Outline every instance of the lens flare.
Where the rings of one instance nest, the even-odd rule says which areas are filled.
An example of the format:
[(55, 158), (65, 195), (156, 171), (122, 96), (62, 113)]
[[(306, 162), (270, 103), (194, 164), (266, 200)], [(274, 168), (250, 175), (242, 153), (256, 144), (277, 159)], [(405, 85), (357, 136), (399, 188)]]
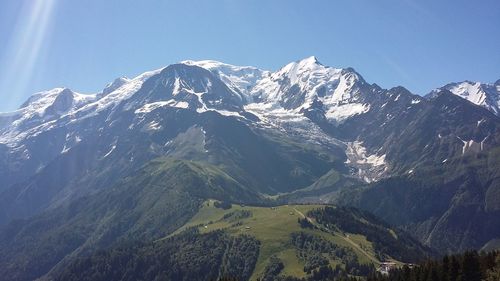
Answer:
[(0, 78), (0, 90), (2, 91), (4, 107), (11, 108), (16, 105), (21, 97), (27, 94), (28, 84), (32, 81), (37, 62), (40, 60), (41, 50), (48, 46), (47, 37), (49, 28), (54, 10), (56, 0), (33, 0), (25, 2), (17, 17), (18, 19), (13, 29), (12, 36), (7, 43), (7, 50), (1, 61)]

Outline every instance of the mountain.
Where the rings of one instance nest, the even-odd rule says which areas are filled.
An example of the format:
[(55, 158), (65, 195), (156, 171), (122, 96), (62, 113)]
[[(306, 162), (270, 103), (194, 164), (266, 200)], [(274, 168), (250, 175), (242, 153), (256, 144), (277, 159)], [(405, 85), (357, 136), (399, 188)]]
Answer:
[(237, 93), (248, 102), (251, 101), (250, 93), (256, 83), (265, 77), (269, 76), (271, 72), (262, 70), (255, 67), (247, 66), (235, 66), (211, 60), (197, 61), (188, 60), (181, 62), (183, 64), (197, 66), (209, 70), (228, 86), (232, 90)]
[[(443, 253), (482, 248), (500, 238), (500, 228), (495, 219), (499, 214), (498, 148), (500, 144), (500, 118), (485, 108), (470, 102), (445, 89), (425, 98), (413, 94), (403, 87), (385, 89), (367, 82), (353, 68), (335, 68), (323, 65), (314, 56), (288, 64), (274, 72), (247, 66), (236, 66), (214, 61), (186, 61), (142, 74), (133, 79), (119, 78), (109, 84), (99, 93), (84, 95), (62, 88), (36, 94), (30, 98), (17, 111), (0, 115), (0, 272), (14, 280), (29, 280), (43, 276), (57, 276), (65, 266), (76, 266), (75, 259), (127, 243), (150, 242), (171, 235), (193, 220), (208, 200), (265, 208), (295, 203), (353, 206), (375, 214), (392, 225), (388, 225), (377, 219), (372, 224), (399, 231), (406, 230), (421, 243)], [(254, 236), (249, 240), (237, 241), (223, 233), (212, 236), (194, 236), (201, 245), (209, 240), (223, 248), (232, 243), (263, 243), (258, 249), (264, 251), (266, 244)], [(158, 258), (175, 246), (166, 242), (160, 246), (165, 252), (155, 252), (141, 243), (126, 248), (125, 253)], [(252, 258), (242, 261), (245, 267), (254, 264), (260, 272), (266, 269), (268, 259)], [(406, 239), (400, 243), (385, 237), (401, 247), (422, 247), (417, 242)], [(350, 209), (341, 215), (357, 220), (358, 211)], [(387, 251), (391, 246), (386, 244), (380, 253), (398, 259)], [(217, 258), (216, 267), (223, 271), (224, 258)], [(338, 230), (349, 232), (343, 227), (353, 227), (344, 221)], [(309, 218), (318, 223), (324, 216), (312, 217), (313, 209)], [(95, 259), (106, 260), (106, 256), (96, 255)], [(184, 245), (188, 238), (176, 238)], [(319, 230), (330, 227), (316, 224)]]
[(430, 92), (427, 96), (432, 98), (437, 95), (440, 91), (445, 90), (449, 91), (454, 94), (463, 98), (475, 104), (483, 107), (489, 110), (499, 117), (500, 113), (500, 79), (493, 84), (488, 84), (479, 82), (463, 81), (464, 82), (451, 83)]
[(467, 156), (462, 159), (450, 159), (439, 165), (431, 165), (415, 169), (410, 175), (403, 175), (382, 180), (357, 189), (347, 191), (338, 198), (336, 202), (343, 202), (371, 212), (394, 225), (398, 225), (420, 239), (423, 243), (443, 253), (458, 252), (470, 249), (480, 249), (494, 242), (498, 236), (500, 225), (497, 218), (500, 215), (498, 177), (500, 155), (497, 147), (494, 151)]

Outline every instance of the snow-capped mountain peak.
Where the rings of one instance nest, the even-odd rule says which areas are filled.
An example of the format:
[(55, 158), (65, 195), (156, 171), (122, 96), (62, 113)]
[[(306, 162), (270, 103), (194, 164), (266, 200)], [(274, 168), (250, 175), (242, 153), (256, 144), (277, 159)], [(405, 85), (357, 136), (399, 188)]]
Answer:
[(463, 82), (451, 83), (430, 92), (427, 97), (431, 98), (436, 96), (441, 90), (446, 90), (475, 104), (483, 107), (489, 110), (495, 114), (500, 116), (500, 79), (493, 84), (490, 84), (478, 82), (464, 81)]
[(180, 62), (183, 64), (190, 65), (194, 65), (208, 70), (217, 76), (232, 90), (241, 95), (244, 99), (248, 100), (251, 99), (250, 92), (257, 82), (271, 73), (252, 66), (236, 66), (212, 60), (204, 60), (198, 61), (188, 60)]
[(96, 99), (96, 95), (92, 94), (88, 95), (77, 93), (67, 88), (55, 88), (51, 90), (39, 92), (33, 95), (17, 110), (11, 113), (11, 115), (23, 115), (18, 121), (32, 119), (36, 117), (43, 117), (50, 118), (50, 116), (55, 115), (60, 116), (77, 109), (82, 106)]
[(317, 59), (316, 57), (312, 56), (301, 60), (289, 63), (278, 71), (277, 74), (281, 74), (288, 73), (291, 75), (297, 74), (308, 71), (312, 71), (319, 70), (325, 68)]
[(131, 81), (132, 80), (126, 77), (120, 77), (118, 78), (117, 78), (112, 82), (106, 85), (102, 92), (102, 95), (106, 95), (114, 91), (122, 86), (127, 83)]
[(321, 64), (317, 58), (316, 56), (310, 56), (306, 58), (301, 60), (301, 62), (312, 64)]
[(25, 137), (30, 135), (29, 131), (42, 125), (59, 119), (63, 116), (73, 113), (85, 105), (95, 101), (98, 95), (92, 94), (88, 95), (75, 92), (67, 88), (55, 88), (51, 90), (39, 92), (33, 95), (16, 111), (5, 113), (0, 113), (0, 142), (13, 144), (19, 140), (19, 136)]
[(145, 82), (142, 88), (128, 100), (125, 109), (134, 109), (136, 113), (148, 113), (153, 108), (160, 106), (164, 106), (188, 108), (199, 112), (218, 109), (238, 112), (245, 100), (240, 93), (232, 90), (212, 72), (204, 68), (191, 64), (180, 63), (171, 65), (162, 70), (159, 74)]
[[(215, 110), (224, 115), (244, 116), (243, 111), (247, 111), (257, 116), (264, 122), (275, 123), (281, 126), (286, 123), (309, 122), (313, 119), (317, 122), (327, 122), (337, 125), (356, 115), (364, 114), (387, 103), (386, 91), (374, 84), (368, 84), (353, 68), (336, 68), (323, 65), (316, 57), (312, 56), (288, 64), (273, 72), (250, 66), (236, 66), (212, 60), (193, 61), (189, 60), (152, 71), (146, 72), (132, 79), (121, 77), (108, 84), (101, 93), (90, 95), (83, 95), (64, 88), (59, 88), (34, 94), (20, 109), (13, 112), (0, 114), (0, 142), (12, 143), (22, 131), (26, 137), (31, 129), (41, 131), (57, 126), (62, 127), (105, 113), (104, 120), (121, 110), (130, 111), (140, 114), (147, 114), (159, 107), (170, 107), (194, 110), (199, 112)], [(500, 80), (493, 84), (484, 84), (472, 82), (453, 83), (442, 87), (475, 103), (486, 107), (496, 114), (500, 111)], [(419, 98), (408, 98), (409, 105), (419, 103)], [(397, 102), (400, 95), (410, 95), (399, 92), (393, 99)]]
[[(76, 112), (77, 115), (82, 116), (91, 115), (97, 113), (101, 111), (117, 105), (121, 102), (128, 99), (138, 91), (142, 86), (145, 81), (154, 76), (160, 73), (164, 68), (151, 71), (145, 72), (132, 79), (121, 78), (115, 79), (115, 81), (109, 84), (103, 91), (103, 93), (108, 89), (107, 94), (100, 96), (99, 95), (97, 100), (82, 107)], [(115, 86), (120, 85), (114, 89), (113, 84), (115, 84)]]
[[(313, 56), (294, 62), (288, 64), (276, 72), (263, 79), (253, 88), (252, 93), (254, 99), (266, 103), (272, 103), (277, 104), (287, 110), (293, 110), (300, 111), (309, 109), (313, 107), (321, 110), (327, 114), (327, 118), (340, 122), (348, 117), (365, 112), (370, 108), (364, 105), (363, 106), (360, 88), (365, 85), (363, 78), (352, 69), (348, 68), (344, 69), (325, 66), (319, 62), (317, 58)], [(348, 114), (340, 114), (345, 110), (338, 107), (347, 104), (353, 105), (347, 110)]]

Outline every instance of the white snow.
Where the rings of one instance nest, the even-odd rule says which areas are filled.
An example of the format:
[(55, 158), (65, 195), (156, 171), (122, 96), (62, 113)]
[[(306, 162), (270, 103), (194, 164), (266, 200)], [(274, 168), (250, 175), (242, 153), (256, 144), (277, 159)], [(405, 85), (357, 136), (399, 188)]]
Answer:
[(149, 130), (156, 131), (161, 129), (163, 127), (156, 121), (152, 121), (147, 125), (147, 129)]
[(202, 127), (200, 128), (203, 135), (203, 144), (204, 152), (207, 153), (209, 152), (206, 146), (206, 132), (204, 128)]
[[(59, 95), (65, 90), (70, 91), (64, 88), (57, 88), (47, 91), (36, 93), (26, 102), (26, 106), (10, 113), (1, 113), (1, 116), (15, 118), (11, 124), (0, 136), (0, 143), (4, 143), (12, 147), (27, 137), (33, 137), (43, 132), (51, 129), (57, 126), (66, 126), (58, 121), (65, 120), (70, 123), (75, 123), (87, 117), (95, 115), (101, 111), (117, 104), (133, 95), (142, 85), (147, 79), (161, 71), (161, 69), (157, 70), (146, 72), (131, 80), (123, 78), (115, 80), (115, 82), (108, 84), (106, 89), (113, 90), (113, 84), (118, 87), (106, 95), (96, 94), (85, 95), (71, 91), (73, 98), (72, 106), (65, 112), (57, 112), (62, 116), (45, 116), (45, 112), (49, 106), (51, 106)], [(18, 129), (20, 125), (34, 118), (39, 118), (39, 123), (32, 123), (32, 127), (21, 131)], [(117, 80), (120, 80), (118, 84)]]
[(212, 60), (207, 60), (197, 61), (187, 60), (180, 63), (198, 66), (208, 70), (215, 74), (236, 93), (241, 93), (243, 98), (249, 101), (251, 100), (250, 91), (258, 81), (265, 77), (270, 75), (270, 72), (249, 66), (236, 66)]
[(477, 123), (477, 127), (479, 127), (482, 123), (486, 121), (483, 117), (482, 119), (478, 120)]
[[(211, 71), (219, 76), (231, 89), (244, 95), (249, 110), (257, 110), (256, 114), (262, 116), (262, 110), (257, 109), (261, 107), (272, 108), (272, 112), (265, 113), (276, 117), (280, 115), (287, 117), (303, 115), (299, 111), (310, 107), (316, 99), (322, 102), (328, 118), (332, 121), (339, 123), (355, 115), (365, 113), (369, 110), (369, 106), (357, 103), (359, 91), (355, 86), (356, 82), (363, 80), (353, 71), (323, 66), (315, 57), (309, 57), (302, 60), (290, 63), (275, 72), (266, 71), (246, 66), (236, 66), (210, 60), (200, 61), (183, 61), (182, 63), (201, 67)], [(283, 89), (283, 81), (287, 81), (286, 87), (298, 87), (300, 94), (304, 94), (304, 103), (288, 110), (280, 106), (281, 101), (285, 100), (286, 89)], [(200, 112), (208, 110), (203, 107)]]
[(111, 148), (102, 158), (103, 159), (108, 157), (116, 148), (116, 144), (114, 144)]
[[(328, 67), (323, 65), (313, 56), (299, 61), (293, 62), (274, 72), (263, 70), (248, 66), (236, 66), (214, 61), (185, 61), (181, 63), (202, 67), (216, 75), (233, 90), (235, 94), (240, 96), (247, 102), (244, 109), (260, 118), (259, 126), (274, 128), (284, 132), (306, 137), (315, 143), (328, 145), (341, 143), (327, 135), (316, 125), (303, 115), (302, 110), (308, 109), (316, 102), (322, 102), (326, 117), (332, 123), (341, 123), (354, 116), (370, 111), (370, 105), (363, 103), (359, 86), (366, 82), (353, 70)], [(112, 109), (121, 102), (129, 100), (142, 86), (145, 81), (160, 72), (162, 69), (146, 72), (132, 79), (120, 78), (109, 84), (101, 95), (82, 95), (74, 92), (74, 107), (63, 115), (70, 118), (47, 121), (21, 133), (11, 129), (0, 135), (0, 142), (7, 143), (15, 139), (19, 140), (29, 137), (34, 137), (44, 131), (78, 122), (89, 116), (93, 116), (108, 109)], [(134, 104), (131, 99), (127, 104), (137, 114), (147, 114), (161, 107), (189, 108), (189, 102), (176, 100), (176, 95), (181, 91), (196, 95), (201, 107), (196, 110), (202, 112), (213, 110), (223, 115), (244, 118), (239, 112), (211, 108), (204, 103), (202, 96), (211, 88), (210, 81), (206, 81), (202, 89), (193, 90), (183, 84), (179, 77), (175, 77), (173, 91), (173, 99), (142, 104)], [(63, 89), (58, 88), (47, 92), (35, 94), (29, 102), (30, 112), (38, 115), (43, 114), (45, 105), (50, 104)], [(366, 157), (365, 162), (356, 164), (374, 167), (384, 166), (386, 155), (366, 155), (360, 143), (356, 149)], [(303, 100), (286, 110), (281, 105), (292, 87), (297, 95), (302, 95)], [(24, 110), (0, 114), (0, 117), (15, 118), (26, 116)], [(162, 128), (158, 123), (150, 123), (148, 128), (154, 130)], [(412, 104), (419, 102), (419, 99), (413, 99)], [(68, 142), (66, 149), (75, 143)], [(369, 180), (374, 178), (373, 174), (368, 176)], [(133, 123), (128, 128), (135, 128)]]
[(72, 147), (68, 147), (65, 145), (62, 150), (61, 153), (62, 154), (67, 153), (71, 148)]
[(46, 91), (36, 93), (29, 98), (25, 106), (13, 112), (7, 113), (3, 113), (4, 116), (20, 116), (20, 118), (14, 121), (12, 125), (17, 126), (23, 122), (29, 119), (36, 117), (42, 117), (46, 114), (46, 110), (52, 105), (60, 94), (65, 90), (70, 91), (73, 97), (72, 105), (69, 110), (61, 114), (64, 115), (70, 113), (83, 105), (95, 100), (97, 95), (86, 95), (74, 92), (64, 88), (54, 88), (54, 89)]
[(181, 90), (180, 82), (180, 78), (178, 77), (175, 78), (174, 87), (172, 93), (173, 96), (176, 96)]
[(344, 80), (340, 82), (342, 69), (338, 69), (324, 66), (320, 64), (315, 57), (310, 57), (300, 61), (291, 63), (282, 68), (278, 71), (271, 74), (258, 81), (251, 92), (252, 96), (261, 98), (269, 102), (277, 102), (283, 99), (283, 93), (280, 89), (280, 81), (289, 80), (289, 85), (297, 85), (302, 93), (306, 94), (305, 99), (306, 103), (311, 102), (317, 95), (317, 90), (323, 87), (330, 102), (335, 102), (341, 99), (344, 94), (349, 82)]
[(271, 103), (254, 103), (244, 106), (245, 110), (254, 114), (264, 121), (271, 122), (277, 124), (284, 122), (301, 122), (306, 120), (307, 118), (305, 117), (296, 110), (295, 111), (291, 110), (287, 110), (278, 105)]
[(67, 135), (66, 133), (65, 143), (63, 148), (61, 152), (61, 154), (67, 153), (73, 146), (81, 142), (81, 137), (77, 135), (75, 135), (68, 133)]
[(177, 101), (173, 99), (171, 99), (167, 101), (162, 101), (144, 104), (140, 109), (135, 110), (135, 114), (142, 114), (149, 113), (160, 107), (173, 107), (187, 109), (189, 106), (188, 102), (182, 101)]
[(237, 112), (225, 110), (211, 110), (209, 111), (213, 111), (217, 112), (222, 115), (227, 116), (232, 116), (234, 117), (245, 118)]
[(484, 147), (484, 143), (490, 136), (491, 135), (487, 135), (480, 143), (480, 151), (483, 151)]
[(368, 155), (367, 151), (362, 142), (358, 141), (348, 142), (346, 152), (347, 157), (346, 164), (355, 168), (358, 170), (358, 176), (363, 179), (367, 182), (375, 181), (383, 177), (388, 168), (385, 160), (386, 154), (379, 155), (375, 154)]
[(180, 102), (176, 102), (170, 106), (180, 108), (187, 109), (189, 107), (189, 103), (184, 101), (178, 101)]
[(462, 156), (463, 155), (470, 150), (478, 151), (482, 151), (484, 142), (488, 137), (488, 136), (482, 141), (479, 143), (478, 143), (473, 140), (472, 139), (467, 141), (465, 140), (464, 140), (458, 136), (457, 137), (458, 139), (463, 142), (462, 152)]
[(174, 100), (170, 100), (168, 101), (164, 101), (149, 103), (144, 105), (140, 108), (136, 110), (135, 109), (135, 114), (142, 114), (151, 112), (158, 108), (166, 106), (169, 106), (175, 102), (176, 101), (172, 102)]
[(146, 72), (130, 80), (124, 84), (120, 87), (95, 102), (89, 104), (78, 110), (78, 112), (89, 112), (93, 114), (97, 113), (103, 110), (116, 105), (122, 101), (129, 98), (139, 90), (144, 82), (151, 77), (159, 73), (163, 68), (152, 71)]
[(329, 108), (329, 110), (325, 114), (328, 120), (333, 121), (340, 123), (351, 117), (356, 115), (365, 113), (369, 111), (370, 109), (370, 105), (368, 104), (355, 103), (351, 103), (349, 104), (340, 105), (338, 106)]
[[(39, 92), (31, 96), (23, 106), (14, 112), (1, 113), (0, 117), (13, 118), (10, 126), (6, 127), (0, 136), (0, 142), (12, 147), (16, 146), (19, 141), (29, 137), (34, 137), (43, 131), (48, 130), (54, 127), (56, 121), (75, 112), (80, 108), (91, 102), (95, 101), (97, 95), (94, 94), (88, 95), (77, 93), (65, 88), (57, 88), (47, 91)], [(49, 114), (47, 111), (54, 103), (59, 96), (63, 92), (71, 95), (71, 104), (63, 111), (59, 108), (54, 108), (58, 115)]]
[(454, 94), (463, 98), (477, 105), (479, 105), (489, 110), (495, 114), (500, 116), (500, 85), (490, 84), (477, 82), (463, 81), (465, 82), (452, 83), (438, 89), (433, 90), (429, 95), (434, 96), (441, 90), (447, 90)]

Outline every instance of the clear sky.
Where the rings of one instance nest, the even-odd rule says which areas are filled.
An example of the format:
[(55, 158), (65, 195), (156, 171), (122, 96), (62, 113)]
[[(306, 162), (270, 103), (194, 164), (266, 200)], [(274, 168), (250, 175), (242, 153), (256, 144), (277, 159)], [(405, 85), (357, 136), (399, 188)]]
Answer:
[(84, 93), (98, 92), (109, 82), (120, 76), (132, 77), (138, 74), (186, 59), (213, 59), (237, 65), (252, 65), (265, 69), (276, 70), (289, 62), (314, 55), (324, 64), (337, 67), (354, 67), (369, 83), (376, 83), (386, 88), (401, 85), (418, 94), (425, 94), (434, 88), (453, 81), (467, 80), (493, 82), (500, 78), (500, 0), (341, 0), (192, 0), (90, 0), (80, 1), (58, 0), (0, 0), (0, 111), (16, 109), (32, 92), (63, 86)]

